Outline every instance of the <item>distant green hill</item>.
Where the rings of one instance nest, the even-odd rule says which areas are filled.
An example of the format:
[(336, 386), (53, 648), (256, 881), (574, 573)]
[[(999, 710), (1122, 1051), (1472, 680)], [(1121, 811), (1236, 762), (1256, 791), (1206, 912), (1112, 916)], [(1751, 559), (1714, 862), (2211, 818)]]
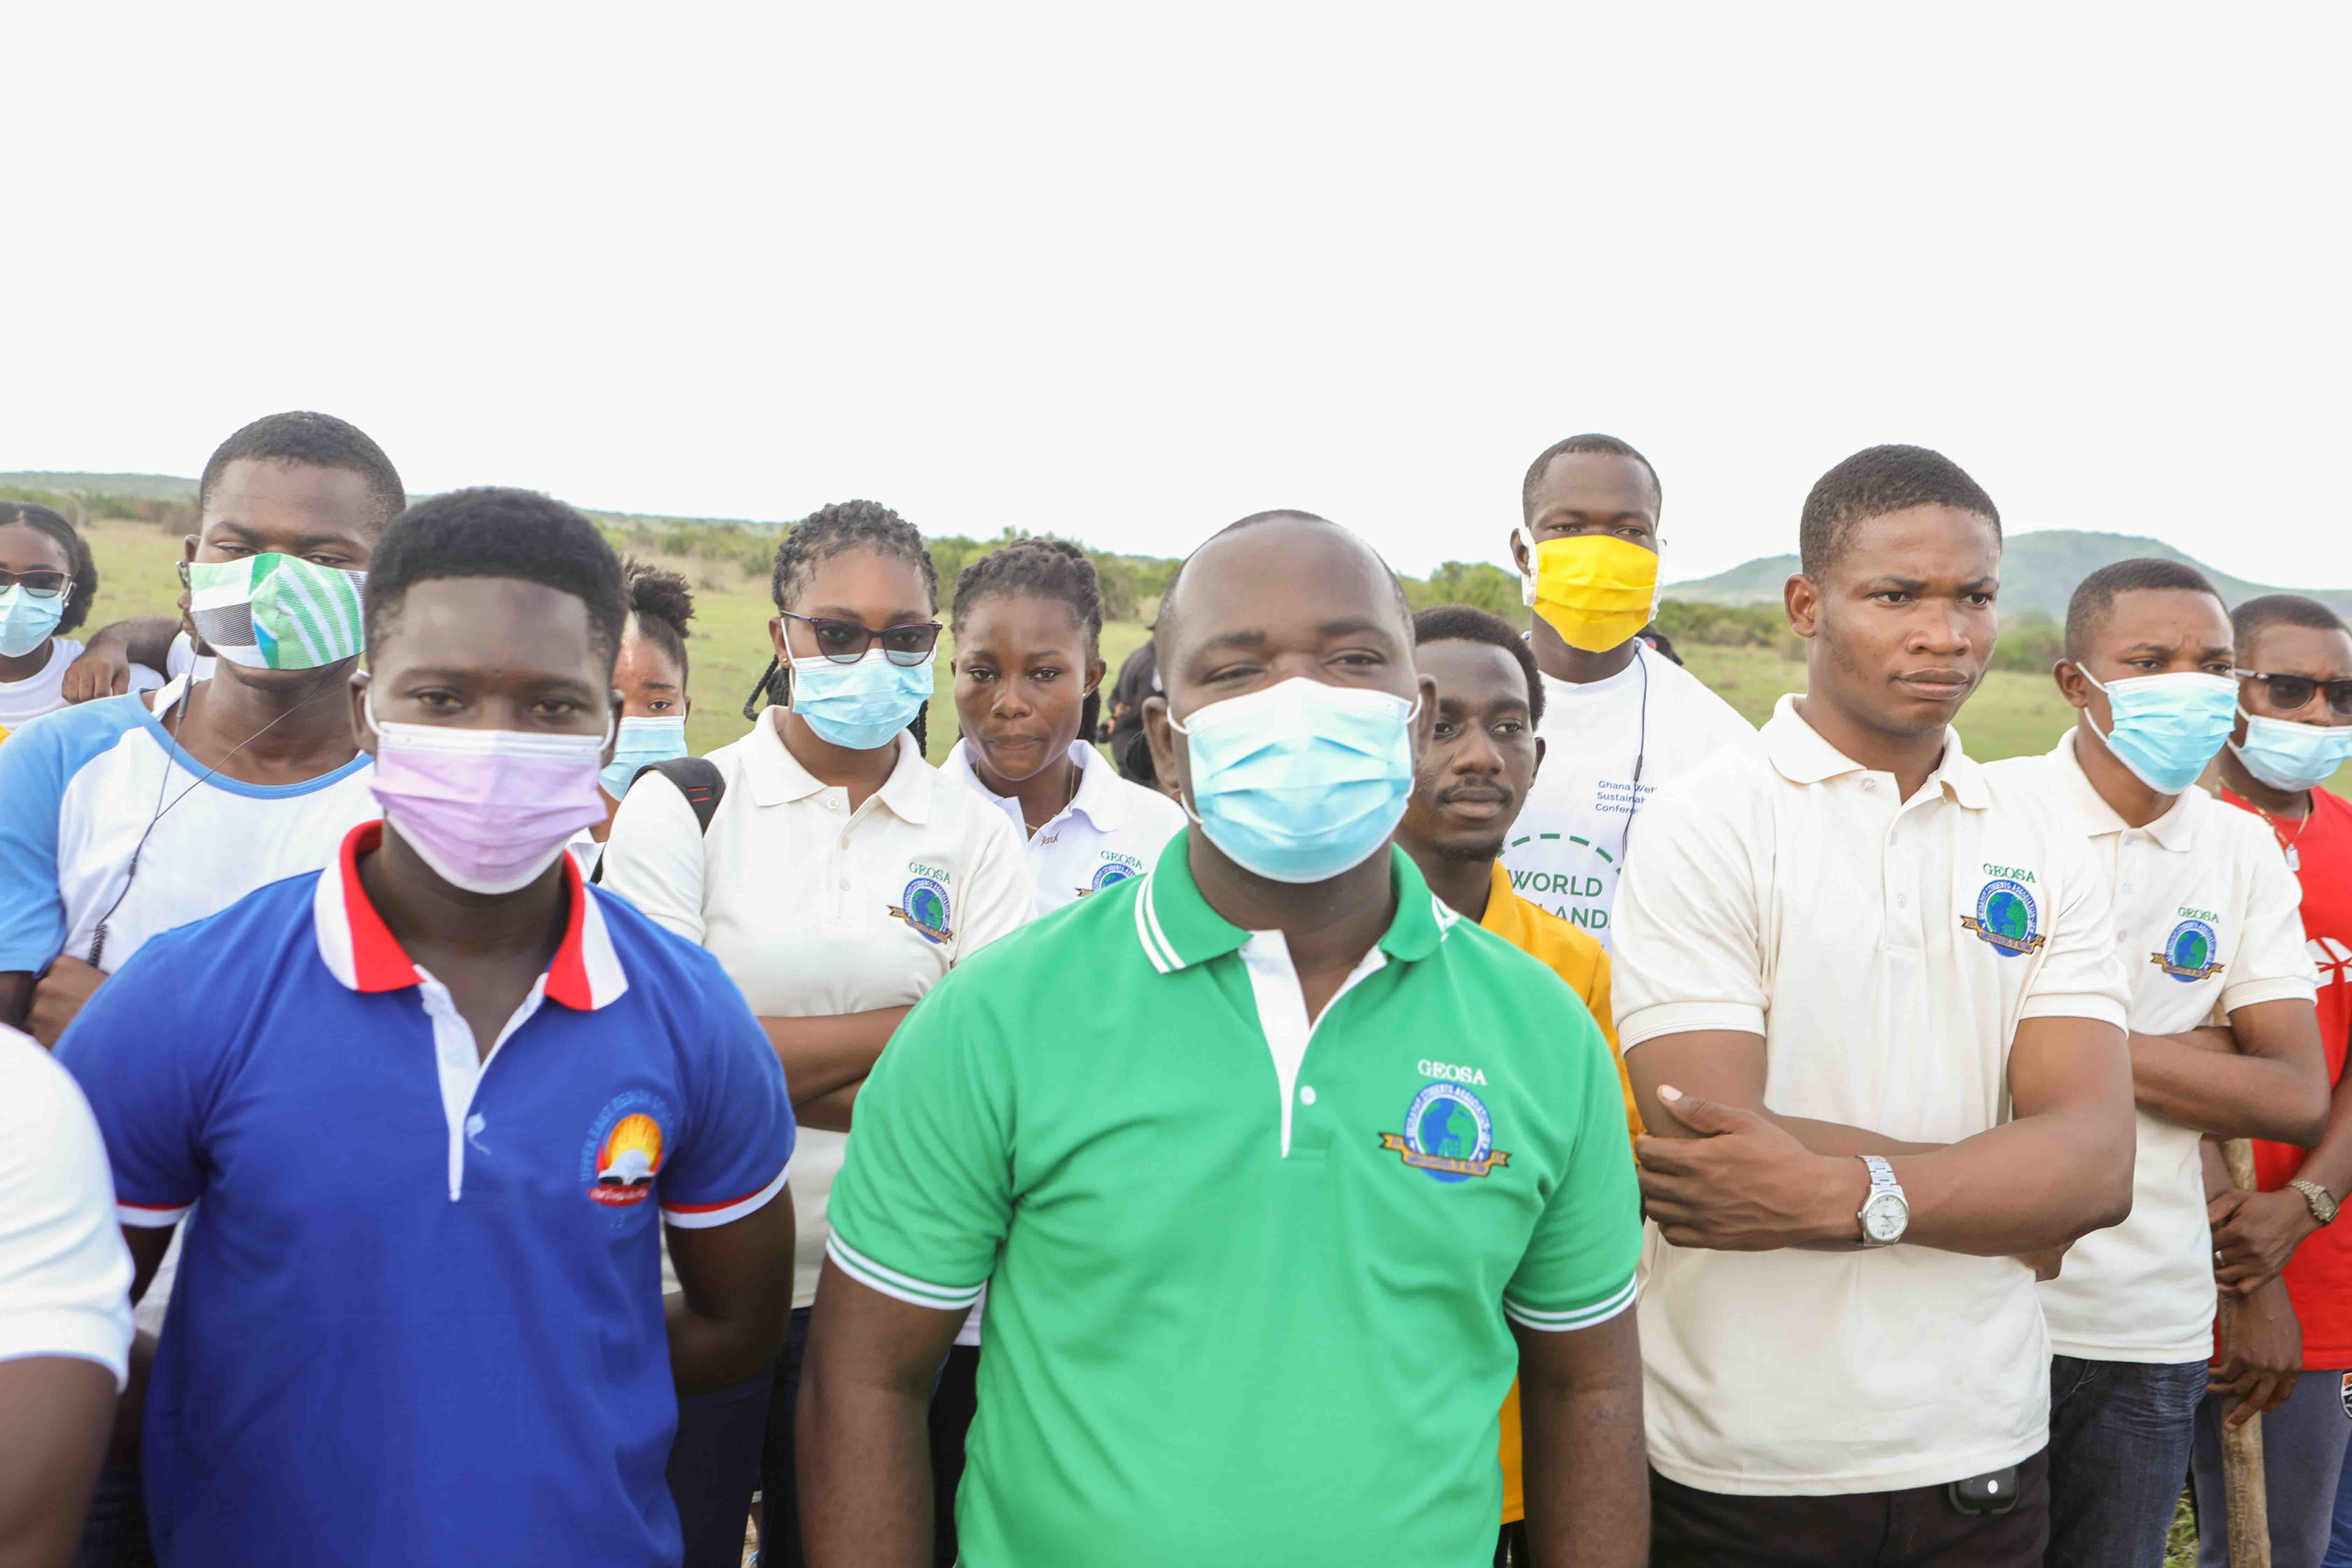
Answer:
[(0, 488), (14, 488), (71, 494), (84, 492), (152, 500), (182, 501), (194, 500), (197, 480), (179, 477), (145, 474), (108, 474), (24, 471), (0, 473)]
[[(2179, 550), (2154, 539), (2095, 531), (2055, 530), (2014, 534), (2006, 539), (2002, 563), (2000, 605), (2006, 617), (2039, 613), (2062, 620), (2074, 588), (2092, 571), (2115, 561), (2137, 557), (2159, 557), (2189, 563), (2204, 573), (2231, 604), (2274, 591), (2302, 593), (2352, 616), (2352, 589), (2284, 588), (2247, 582), (2205, 565)], [(1759, 558), (1707, 578), (1669, 584), (1665, 592), (1668, 598), (1726, 605), (1780, 602), (1784, 580), (1798, 570), (1798, 556), (1790, 554)]]

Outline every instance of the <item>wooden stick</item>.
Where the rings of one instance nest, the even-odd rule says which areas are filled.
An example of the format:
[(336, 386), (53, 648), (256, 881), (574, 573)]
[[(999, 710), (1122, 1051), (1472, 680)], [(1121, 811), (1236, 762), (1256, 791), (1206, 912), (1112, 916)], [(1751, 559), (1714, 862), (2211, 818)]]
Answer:
[[(2233, 1431), (2225, 1426), (2221, 1435), (2228, 1538), (2228, 1562), (2231, 1568), (2271, 1568), (2262, 1416), (2256, 1415)], [(2256, 1191), (2256, 1177), (2250, 1142), (2241, 1139), (2222, 1142), (2221, 1152), (2233, 1185), (2241, 1191)], [(2233, 1299), (2224, 1296), (2221, 1310), (2225, 1340), (2237, 1307)]]

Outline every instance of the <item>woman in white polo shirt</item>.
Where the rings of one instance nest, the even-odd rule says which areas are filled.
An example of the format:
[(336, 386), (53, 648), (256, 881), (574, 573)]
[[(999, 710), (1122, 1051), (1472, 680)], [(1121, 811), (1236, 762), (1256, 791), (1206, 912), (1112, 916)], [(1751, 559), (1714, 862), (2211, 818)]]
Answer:
[(746, 995), (783, 1062), (802, 1130), (791, 1184), (799, 1226), (793, 1330), (774, 1384), (763, 1465), (763, 1545), (769, 1568), (800, 1562), (790, 1436), (800, 1354), (829, 1227), (825, 1206), (859, 1088), (905, 1013), (955, 963), (1029, 917), (1032, 881), (1013, 825), (966, 790), (950, 785), (923, 760), (922, 722), (939, 635), (935, 570), (916, 529), (879, 504), (857, 500), (824, 508), (793, 527), (778, 549), (772, 581), (775, 658), (752, 701), (776, 696), (747, 737), (709, 753), (726, 786), (705, 835), (683, 795), (659, 774), (643, 777), (625, 797), (606, 843), (603, 882), (667, 927), (709, 948)]

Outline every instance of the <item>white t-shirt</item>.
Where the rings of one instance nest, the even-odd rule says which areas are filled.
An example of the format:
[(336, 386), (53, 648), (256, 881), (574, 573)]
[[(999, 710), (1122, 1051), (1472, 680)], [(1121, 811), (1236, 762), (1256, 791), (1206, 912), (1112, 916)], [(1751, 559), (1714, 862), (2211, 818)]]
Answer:
[[(2084, 833), (2114, 897), (2119, 963), (2131, 984), (2128, 1026), (2141, 1034), (2173, 1035), (2227, 1019), (2237, 1009), (2273, 1000), (2315, 1000), (2316, 984), (2300, 916), (2300, 888), (2262, 819), (2222, 805), (2193, 785), (2146, 828), (2129, 828), (2091, 785), (2074, 752), (2080, 731), (2070, 729), (2051, 753), (1990, 763), (1988, 776), (2042, 790)], [(2137, 1113), (2133, 1209), (2124, 1224), (2085, 1236), (2067, 1252), (2060, 1277), (2040, 1286), (2053, 1351), (2086, 1360), (2174, 1364), (2208, 1359), (2217, 1300), (2197, 1131), (2144, 1110)]]
[[(116, 971), (150, 937), (211, 914), (271, 881), (317, 869), (331, 859), (350, 827), (382, 816), (369, 789), (370, 762), (364, 752), (329, 773), (292, 785), (259, 786), (208, 772), (182, 751), (138, 695), (124, 695), (67, 708), (15, 731), (0, 751), (0, 972), (39, 971), (62, 952), (88, 961), (100, 921), (108, 929), (99, 968)], [(176, 680), (155, 694), (156, 707), (167, 710), (182, 687)]]
[(1635, 657), (1622, 671), (1597, 682), (1578, 684), (1542, 675), (1545, 710), (1537, 731), (1546, 743), (1546, 757), (1500, 858), (1516, 892), (1612, 946), (1612, 914), (1619, 876), (1629, 852), (1639, 853), (1640, 808), (1658, 789), (1707, 763), (1727, 746), (1754, 752), (1757, 731), (1738, 713), (1686, 670), (1637, 643)]
[[(0, 726), (14, 731), (34, 719), (67, 706), (60, 693), (65, 672), (84, 649), (83, 642), (58, 637), (51, 641), (51, 657), (43, 668), (31, 676), (16, 681), (0, 680)], [(142, 666), (132, 665), (128, 690), (135, 692), (154, 689), (162, 683), (162, 677)]]
[(133, 1268), (116, 1221), (111, 1178), (100, 1135), (83, 1096), (68, 1072), (27, 1036), (0, 1024), (0, 1360), (58, 1355), (98, 1362), (112, 1371), (118, 1390), (125, 1384), (132, 1325), (129, 1297)]
[[(679, 790), (660, 774), (640, 776), (623, 801), (604, 846), (601, 887), (627, 899), (664, 927), (710, 950), (761, 1017), (835, 1016), (912, 1005), (955, 963), (1028, 919), (1034, 893), (1016, 830), (966, 790), (946, 784), (902, 732), (895, 769), (880, 788), (853, 813), (845, 788), (823, 785), (789, 753), (769, 713), (744, 737), (708, 754), (727, 784), (706, 836)], [(829, 1232), (826, 1204), (848, 1135), (803, 1126), (793, 1152), (791, 1184), (797, 1227), (794, 1307), (812, 1303)]]
[(174, 637), (167, 655), (165, 675), (172, 679), (191, 673), (196, 682), (213, 679), (217, 659), (210, 655), (200, 657), (194, 653), (193, 637), (184, 629)]
[(1089, 743), (1074, 742), (1068, 754), (1081, 771), (1077, 791), (1066, 806), (1033, 836), (1027, 835), (1018, 799), (993, 795), (972, 770), (965, 741), (960, 740), (943, 761), (940, 771), (1002, 812), (1026, 844), (1027, 858), (1035, 883), (1034, 913), (1043, 916), (1150, 868), (1166, 844), (1187, 822), (1182, 809), (1165, 795), (1120, 777)]
[[(1736, 750), (1668, 787), (1647, 805), (1619, 903), (1621, 941), (1612, 955), (1616, 1024), (1627, 1056), (1664, 1036), (1723, 1029), (1764, 1038), (1767, 1105), (1779, 1115), (1832, 1121), (1909, 1142), (1955, 1143), (2009, 1121), (2008, 1056), (2021, 1020), (2079, 1016), (2108, 1026), (2119, 1054), (2126, 1003), (2105, 887), (2079, 832), (2034, 791), (1987, 773), (1948, 729), (1940, 766), (1907, 801), (1890, 773), (1868, 771), (1822, 739), (1785, 697), (1761, 733), (1763, 755)], [(1940, 1485), (2021, 1462), (2047, 1443), (2050, 1346), (2031, 1268), (2012, 1258), (1978, 1258), (1913, 1244), (1855, 1251), (1726, 1251), (1673, 1247), (1651, 1226), (1640, 1311), (1649, 1456), (1657, 1470), (1683, 1485), (1737, 1496), (1853, 1494)]]

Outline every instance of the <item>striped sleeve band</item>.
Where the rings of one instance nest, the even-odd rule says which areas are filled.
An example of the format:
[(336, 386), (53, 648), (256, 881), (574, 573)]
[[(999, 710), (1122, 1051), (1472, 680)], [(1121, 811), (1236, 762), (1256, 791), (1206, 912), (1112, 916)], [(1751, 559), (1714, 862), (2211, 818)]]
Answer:
[(1620, 1289), (1590, 1306), (1565, 1311), (1544, 1311), (1525, 1307), (1506, 1297), (1503, 1303), (1506, 1317), (1526, 1328), (1541, 1331), (1568, 1331), (1593, 1327), (1621, 1313), (1634, 1303), (1637, 1294), (1637, 1279), (1630, 1277)]
[(985, 1280), (968, 1287), (951, 1287), (936, 1285), (886, 1268), (861, 1254), (845, 1242), (837, 1230), (827, 1239), (827, 1257), (846, 1274), (870, 1289), (908, 1304), (942, 1310), (964, 1311), (980, 1300), (985, 1287)]
[(662, 1211), (665, 1222), (673, 1227), (684, 1229), (709, 1228), (727, 1224), (756, 1212), (785, 1188), (789, 1170), (789, 1164), (780, 1169), (772, 1181), (756, 1194), (711, 1205), (663, 1205)]
[(174, 1205), (145, 1205), (119, 1201), (117, 1205), (118, 1220), (121, 1225), (137, 1228), (166, 1228), (176, 1225), (194, 1207), (193, 1204)]

